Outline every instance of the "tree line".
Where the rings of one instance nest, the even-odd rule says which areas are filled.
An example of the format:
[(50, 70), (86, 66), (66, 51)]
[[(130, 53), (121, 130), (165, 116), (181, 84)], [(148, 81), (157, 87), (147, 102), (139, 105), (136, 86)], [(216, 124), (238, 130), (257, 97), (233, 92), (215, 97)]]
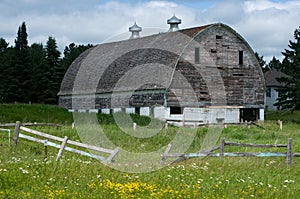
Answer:
[(60, 84), (68, 67), (79, 54), (92, 46), (91, 44), (85, 45), (76, 45), (72, 43), (65, 47), (63, 54), (63, 58), (61, 58), (61, 53), (58, 49), (56, 41), (54, 37), (49, 36), (45, 46), (40, 43), (34, 43), (29, 46), (28, 43), (28, 37), (26, 24), (23, 22), (17, 31), (17, 36), (14, 42), (14, 46), (9, 46), (9, 44), (4, 38), (0, 38), (0, 103), (12, 103), (16, 102), (21, 103), (36, 103), (57, 104), (58, 99), (57, 94), (60, 88)]
[(282, 61), (281, 61), (274, 56), (267, 65), (265, 60), (264, 62), (263, 56), (261, 56), (257, 53), (255, 53), (258, 60), (262, 68), (263, 72), (270, 70), (277, 70), (282, 72), (288, 76), (276, 79), (285, 85), (285, 86), (277, 89), (277, 91), (281, 93), (278, 99), (278, 102), (274, 104), (282, 109), (291, 109), (292, 111), (296, 109), (300, 109), (300, 25), (299, 28), (295, 30), (293, 35), (295, 40), (289, 40), (288, 48), (283, 50), (285, 51), (281, 53), (284, 57)]

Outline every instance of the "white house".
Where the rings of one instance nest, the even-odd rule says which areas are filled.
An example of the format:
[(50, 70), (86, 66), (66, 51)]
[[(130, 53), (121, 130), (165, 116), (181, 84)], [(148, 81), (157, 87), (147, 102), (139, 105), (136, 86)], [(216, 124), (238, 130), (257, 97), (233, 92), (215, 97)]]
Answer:
[(268, 110), (277, 110), (280, 108), (274, 105), (274, 104), (279, 101), (277, 100), (280, 95), (280, 92), (276, 90), (281, 87), (284, 87), (284, 83), (280, 83), (278, 80), (278, 78), (284, 77), (288, 76), (280, 71), (272, 69), (264, 73), (265, 80), (266, 84), (265, 101), (265, 108)]

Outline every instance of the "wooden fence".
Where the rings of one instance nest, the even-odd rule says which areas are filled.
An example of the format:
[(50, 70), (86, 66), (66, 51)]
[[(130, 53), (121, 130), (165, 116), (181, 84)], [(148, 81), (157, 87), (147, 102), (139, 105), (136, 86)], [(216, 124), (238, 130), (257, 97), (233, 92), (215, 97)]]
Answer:
[[(93, 158), (108, 163), (112, 161), (119, 151), (119, 148), (117, 147), (114, 149), (108, 149), (100, 147), (90, 145), (70, 140), (69, 140), (67, 136), (63, 138), (51, 135), (41, 132), (22, 126), (20, 122), (16, 122), (15, 127), (15, 131), (13, 140), (14, 144), (15, 147), (18, 143), (18, 139), (21, 138), (32, 141), (44, 144), (45, 148), (48, 146), (51, 146), (60, 149), (57, 155), (56, 160), (57, 162), (60, 157), (61, 157), (62, 153), (64, 150), (68, 151)], [(65, 146), (68, 144), (69, 145), (73, 145), (79, 147), (104, 153), (108, 153), (109, 155), (107, 158), (93, 154), (80, 150)], [(42, 139), (38, 138), (27, 135), (20, 133), (20, 129), (21, 130), (27, 133), (37, 136), (44, 138)], [(56, 141), (61, 142), (61, 144), (57, 144), (48, 140), (48, 139)]]
[[(292, 139), (288, 138), (287, 144), (260, 144), (238, 143), (225, 141), (225, 139), (221, 139), (221, 142), (219, 146), (216, 146), (212, 148), (205, 151), (201, 151), (197, 153), (182, 154), (176, 153), (168, 153), (171, 149), (171, 144), (169, 144), (164, 152), (161, 156), (162, 160), (162, 163), (168, 157), (179, 157), (183, 158), (202, 157), (212, 156), (213, 157), (218, 157), (222, 158), (226, 156), (231, 157), (286, 157), (286, 162), (287, 166), (290, 166), (292, 162), (292, 157), (300, 157), (300, 153), (292, 153)], [(225, 152), (225, 146), (237, 146), (242, 147), (263, 148), (275, 148), (277, 147), (282, 148), (286, 148), (286, 152)], [(219, 153), (214, 153), (212, 152), (217, 150), (221, 150), (220, 151)]]

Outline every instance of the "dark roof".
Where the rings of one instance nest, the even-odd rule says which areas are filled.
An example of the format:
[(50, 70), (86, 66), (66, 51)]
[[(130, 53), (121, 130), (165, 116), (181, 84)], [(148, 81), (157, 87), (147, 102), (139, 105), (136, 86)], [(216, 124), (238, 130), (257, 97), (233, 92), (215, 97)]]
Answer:
[[(162, 63), (170, 66), (175, 64), (178, 58), (178, 57), (185, 48), (188, 43), (190, 43), (197, 34), (207, 28), (217, 25), (228, 26), (221, 24), (211, 24), (193, 28), (178, 30), (180, 31), (161, 33), (139, 38), (107, 43), (99, 44), (80, 55), (72, 64), (66, 73), (61, 85), (60, 91), (58, 95), (74, 94), (111, 92), (112, 90), (111, 83), (118, 80), (118, 75), (113, 70), (109, 75), (105, 74), (105, 69), (111, 70), (114, 69), (121, 69), (117, 66), (124, 67), (127, 63), (127, 67), (133, 67), (133, 64), (142, 62), (141, 57), (145, 59), (154, 57), (153, 54), (158, 53), (157, 57)], [(164, 59), (160, 59), (163, 52), (171, 52), (171, 56)], [(120, 59), (123, 57), (127, 58), (134, 53), (131, 58), (130, 62)], [(94, 83), (99, 82), (99, 74), (101, 74), (101, 80), (106, 81), (96, 85)], [(160, 51), (154, 52), (150, 49), (159, 49)], [(145, 56), (145, 53), (151, 53), (151, 56)], [(149, 63), (154, 60), (148, 60)], [(143, 60), (143, 62), (147, 62), (147, 60)], [(87, 84), (87, 79), (90, 84)], [(149, 49), (146, 51), (142, 49)], [(113, 77), (112, 74), (116, 74)], [(80, 82), (85, 82), (84, 84)]]
[[(241, 105), (249, 107), (262, 107), (265, 83), (262, 71), (252, 49), (244, 38), (226, 24), (217, 23), (171, 32), (161, 33), (144, 37), (108, 43), (99, 44), (81, 54), (70, 66), (61, 84), (59, 95), (60, 106), (67, 107), (118, 107), (131, 103), (131, 106), (145, 106), (166, 103), (171, 106), (178, 106), (178, 103), (185, 106), (230, 105)], [(245, 49), (246, 53), (244, 67), (239, 66), (236, 58), (238, 48)], [(195, 48), (202, 49), (201, 63), (195, 63)], [(212, 51), (219, 46), (231, 55), (222, 59), (222, 54)], [(218, 41), (217, 34), (224, 35), (224, 40)], [(224, 85), (220, 87), (219, 81)]]
[(270, 70), (264, 73), (265, 80), (267, 88), (268, 87), (280, 87), (284, 86), (284, 83), (280, 83), (278, 80), (278, 78), (285, 77), (287, 77), (287, 75), (280, 71), (276, 70), (272, 70), (274, 69)]
[[(197, 43), (194, 38), (202, 34), (209, 34), (210, 28), (221, 27), (232, 33), (245, 44), (248, 49), (253, 52), (249, 45), (240, 35), (227, 25), (219, 23), (206, 25), (172, 32), (161, 33), (139, 38), (126, 40), (115, 42), (99, 44), (81, 54), (72, 64), (66, 73), (61, 85), (59, 96), (68, 95), (104, 93), (108, 93), (113, 91), (114, 87), (125, 74), (132, 69), (142, 64), (148, 64), (155, 63), (166, 66), (172, 70), (158, 70), (154, 67), (148, 69), (147, 74), (156, 74), (156, 78), (163, 78), (163, 85), (154, 85), (153, 82), (145, 82), (146, 88), (142, 89), (163, 89), (167, 88), (171, 85), (173, 76), (172, 69), (180, 70), (181, 75), (188, 69), (181, 68), (180, 63), (185, 61), (180, 59), (186, 55), (184, 53), (189, 51), (188, 46)], [(184, 74), (194, 80), (196, 85), (200, 88), (203, 83), (203, 80), (200, 74), (188, 74)], [(260, 76), (263, 77), (263, 75), (258, 64), (254, 64)], [(137, 79), (133, 77), (127, 79), (133, 82), (127, 82), (127, 84), (133, 85)], [(198, 71), (193, 69), (193, 65), (190, 65), (190, 70)], [(131, 90), (128, 86), (123, 90)], [(132, 87), (133, 91), (138, 88)], [(139, 71), (140, 74), (145, 71)]]

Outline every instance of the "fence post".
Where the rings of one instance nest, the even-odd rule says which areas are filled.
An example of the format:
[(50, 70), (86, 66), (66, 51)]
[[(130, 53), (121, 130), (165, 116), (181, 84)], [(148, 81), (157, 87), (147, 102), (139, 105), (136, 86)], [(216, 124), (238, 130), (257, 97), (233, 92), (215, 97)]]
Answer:
[(14, 135), (13, 142), (14, 140), (14, 146), (18, 145), (17, 144), (19, 135), (20, 127), (21, 124), (20, 121), (16, 121)]
[(288, 138), (287, 149), (286, 162), (287, 166), (290, 166), (292, 162), (292, 138)]
[(279, 120), (278, 119), (279, 129), (282, 130), (282, 122), (283, 121)]
[(135, 123), (133, 123), (133, 130), (135, 131), (137, 128), (137, 124)]
[(69, 137), (65, 136), (63, 141), (62, 142), (60, 149), (56, 158), (56, 161), (58, 161), (58, 160), (61, 156), (65, 147), (68, 140), (68, 138)]
[(47, 145), (48, 147), (48, 140), (46, 140), (48, 139), (44, 140), (44, 148), (45, 154), (45, 158), (47, 158), (48, 150)]
[(220, 158), (222, 159), (224, 156), (224, 151), (225, 143), (225, 139), (223, 138), (221, 139), (220, 152)]
[(107, 159), (106, 162), (107, 163), (108, 163), (112, 162), (114, 157), (116, 156), (119, 151), (119, 147), (116, 147), (114, 150)]
[(166, 148), (162, 156), (161, 163), (161, 164), (167, 159), (167, 155), (169, 152), (172, 146), (170, 143), (169, 143)]

